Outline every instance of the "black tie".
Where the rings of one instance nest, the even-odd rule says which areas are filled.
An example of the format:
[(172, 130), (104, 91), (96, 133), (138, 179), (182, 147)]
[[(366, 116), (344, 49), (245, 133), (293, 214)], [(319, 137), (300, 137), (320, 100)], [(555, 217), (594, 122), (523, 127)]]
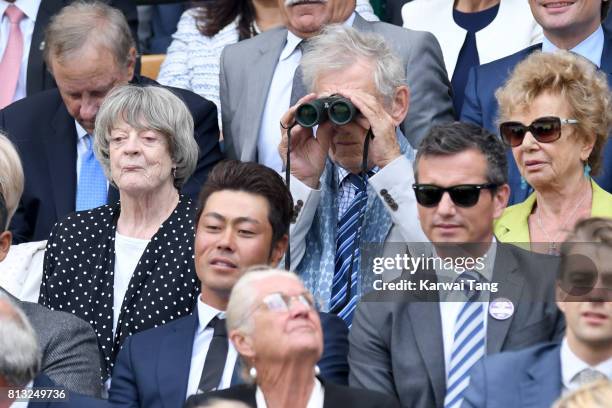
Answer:
[(215, 317), (211, 321), (208, 326), (214, 329), (213, 337), (210, 344), (205, 360), (198, 388), (198, 392), (206, 392), (216, 390), (220, 383), (224, 369), (228, 351), (228, 342), (225, 321)]
[[(290, 106), (294, 106), (298, 100), (305, 96), (307, 92), (303, 82), (303, 75), (302, 70), (300, 64), (296, 69), (294, 75), (291, 93), (290, 100)], [(302, 52), (302, 57), (306, 46), (306, 40), (302, 40), (297, 46)]]

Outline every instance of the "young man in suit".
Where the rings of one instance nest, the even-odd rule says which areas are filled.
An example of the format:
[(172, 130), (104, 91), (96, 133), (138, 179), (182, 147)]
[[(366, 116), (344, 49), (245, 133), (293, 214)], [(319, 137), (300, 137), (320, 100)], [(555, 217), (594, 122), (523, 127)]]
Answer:
[[(543, 27), (544, 43), (536, 44), (507, 57), (471, 69), (465, 91), (465, 97), (461, 115), (461, 121), (477, 124), (498, 135), (498, 105), (495, 96), (495, 91), (502, 86), (516, 65), (534, 51), (553, 52), (558, 49), (570, 50), (588, 59), (608, 75), (608, 82), (612, 87), (612, 34), (600, 24), (606, 17), (610, 4), (609, 0), (577, 0), (570, 2), (556, 2), (540, 0), (528, 0), (535, 20)], [(509, 205), (523, 202), (533, 190), (525, 183), (521, 183), (521, 177), (510, 150), (508, 148), (509, 174), (509, 183), (511, 190)], [(604, 148), (604, 161), (601, 174), (595, 178), (599, 185), (607, 191), (612, 191), (612, 142), (608, 141)]]
[(561, 266), (557, 283), (557, 304), (568, 322), (562, 343), (547, 343), (519, 351), (499, 354), (486, 359), (474, 367), (469, 387), (466, 391), (463, 407), (550, 407), (563, 392), (572, 391), (590, 381), (601, 379), (612, 380), (612, 293), (610, 286), (612, 279), (612, 219), (592, 218), (579, 222), (561, 250)]
[(326, 26), (332, 23), (339, 23), (362, 32), (372, 32), (382, 35), (399, 57), (405, 70), (404, 84), (410, 88), (411, 106), (410, 112), (401, 122), (402, 130), (412, 145), (416, 146), (433, 123), (440, 123), (453, 120), (453, 111), (449, 84), (439, 45), (432, 34), (408, 30), (381, 22), (368, 22), (355, 12), (355, 0), (343, 0), (352, 5), (346, 14), (332, 21), (327, 0), (312, 2), (293, 0), (278, 0), (287, 27), (269, 30), (251, 39), (228, 46), (223, 50), (220, 66), (220, 94), (225, 151), (228, 157), (244, 161), (256, 161), (278, 170), (283, 166), (276, 148), (281, 138), (278, 123), (284, 112), (306, 93), (297, 69), (301, 59), (304, 42), (315, 36)]
[[(100, 363), (96, 336), (91, 326), (86, 322), (68, 313), (52, 311), (36, 303), (20, 301), (0, 286), (0, 294), (18, 306), (26, 314), (36, 333), (41, 354), (41, 372), (58, 384), (72, 391), (87, 395), (98, 397), (101, 391), (100, 370)], [(23, 187), (24, 178), (18, 154), (9, 140), (0, 132), (0, 203), (0, 263), (4, 260), (11, 246), (12, 234), (6, 228), (16, 209)]]
[[(426, 259), (407, 278), (416, 286), (397, 291), (376, 286), (379, 290), (363, 297), (357, 309), (349, 340), (350, 385), (385, 392), (397, 396), (402, 406), (415, 408), (458, 407), (469, 378), (469, 370), (483, 355), (521, 348), (531, 344), (554, 339), (562, 333), (563, 320), (554, 303), (554, 282), (558, 261), (553, 257), (530, 253), (512, 245), (497, 244), (493, 235), (493, 222), (505, 208), (509, 191), (507, 183), (507, 167), (503, 144), (494, 135), (476, 126), (458, 122), (434, 127), (419, 147), (415, 163), (415, 189), (421, 226), (433, 247), (421, 253), (412, 249), (414, 243), (408, 244), (412, 257)], [(467, 294), (459, 287), (437, 291), (430, 283), (464, 284)], [(470, 288), (466, 280), (490, 285)], [(450, 266), (438, 261), (452, 259)], [(480, 292), (480, 298), (472, 298), (473, 292)]]
[[(128, 83), (141, 84), (156, 84), (153, 80), (135, 75), (136, 55), (135, 44), (124, 16), (117, 10), (100, 2), (89, 3), (77, 2), (63, 8), (61, 12), (53, 17), (46, 31), (45, 60), (59, 87), (20, 100), (0, 111), (0, 128), (5, 130), (20, 152), (26, 176), (26, 184), (21, 203), (10, 227), (17, 243), (46, 239), (53, 225), (71, 212), (95, 207), (118, 200), (118, 192), (107, 181), (99, 164), (93, 155), (91, 135), (94, 131), (96, 114), (107, 93), (116, 86)], [(195, 199), (208, 172), (221, 157), (218, 141), (218, 128), (214, 104), (189, 91), (169, 88), (183, 100), (193, 115), (195, 127), (194, 137), (199, 147), (198, 163), (195, 171), (182, 189), (182, 193)]]
[[(290, 194), (281, 177), (272, 170), (259, 164), (228, 161), (219, 164), (211, 172), (201, 191), (194, 252), (197, 275), (203, 284), (194, 313), (157, 328), (139, 333), (126, 340), (115, 364), (110, 391), (110, 401), (120, 407), (180, 407), (189, 395), (227, 387), (240, 382), (240, 366), (235, 348), (229, 343), (225, 329), (225, 311), (232, 287), (249, 267), (259, 265), (276, 266), (285, 253), (293, 202)], [(348, 351), (347, 328), (338, 317), (320, 313), (324, 334), (324, 353), (319, 363), (322, 376), (331, 381), (345, 383), (348, 373), (346, 357)]]

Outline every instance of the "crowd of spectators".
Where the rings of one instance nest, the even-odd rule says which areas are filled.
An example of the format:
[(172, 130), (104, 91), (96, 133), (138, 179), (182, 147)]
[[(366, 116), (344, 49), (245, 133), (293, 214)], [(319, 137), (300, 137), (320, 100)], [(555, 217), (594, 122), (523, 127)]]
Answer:
[[(612, 31), (608, 0), (208, 0), (204, 1), (0, 0), (0, 408), (44, 408), (349, 407), (463, 408), (480, 407), (601, 407), (609, 405), (612, 386), (612, 88)], [(151, 52), (165, 59), (153, 79), (140, 74)]]

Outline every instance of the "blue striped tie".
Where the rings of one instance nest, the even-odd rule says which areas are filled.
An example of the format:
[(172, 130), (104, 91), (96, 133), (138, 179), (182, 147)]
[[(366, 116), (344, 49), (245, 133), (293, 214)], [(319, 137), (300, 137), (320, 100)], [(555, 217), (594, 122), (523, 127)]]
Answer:
[(76, 202), (75, 209), (79, 211), (91, 209), (105, 204), (107, 200), (107, 179), (101, 167), (94, 154), (92, 140), (91, 136), (88, 134), (84, 136), (84, 140), (87, 146), (87, 151), (82, 155), (81, 162), (80, 173), (77, 187)]
[[(357, 291), (357, 284), (359, 273), (359, 262), (360, 254), (358, 238), (366, 208), (367, 200), (366, 181), (362, 178), (351, 173), (348, 178), (355, 188), (355, 195), (349, 207), (342, 216), (338, 224), (336, 244), (335, 270), (332, 283), (330, 310), (338, 314), (350, 327), (354, 311), (359, 297)], [(351, 277), (351, 282), (349, 294), (350, 298), (347, 303), (347, 290), (349, 273)]]
[[(485, 334), (483, 307), (482, 302), (478, 301), (479, 291), (472, 291), (465, 294), (468, 299), (463, 305), (460, 311), (455, 324), (454, 337), (447, 381), (447, 391), (444, 403), (444, 408), (459, 408), (463, 399), (463, 393), (469, 384), (470, 370), (485, 354)], [(470, 289), (467, 280), (479, 281), (477, 273), (465, 272), (458, 277), (456, 281), (464, 281), (466, 291)]]

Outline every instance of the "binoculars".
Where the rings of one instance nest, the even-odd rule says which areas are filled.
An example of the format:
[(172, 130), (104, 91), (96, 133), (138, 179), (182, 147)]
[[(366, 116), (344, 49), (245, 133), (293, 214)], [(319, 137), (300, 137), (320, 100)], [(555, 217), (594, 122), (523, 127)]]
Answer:
[(358, 111), (350, 100), (341, 96), (335, 95), (317, 99), (299, 106), (296, 111), (296, 122), (301, 126), (307, 128), (313, 127), (329, 119), (333, 123), (340, 126), (350, 123), (354, 118)]

